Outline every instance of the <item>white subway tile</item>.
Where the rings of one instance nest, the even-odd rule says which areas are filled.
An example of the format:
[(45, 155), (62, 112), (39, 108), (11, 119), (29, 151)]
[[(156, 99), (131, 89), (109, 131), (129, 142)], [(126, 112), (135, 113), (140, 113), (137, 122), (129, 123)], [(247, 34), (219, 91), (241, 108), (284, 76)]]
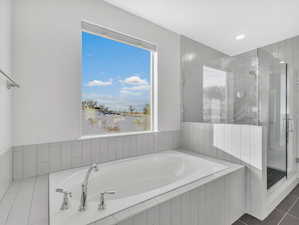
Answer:
[(82, 165), (82, 155), (81, 142), (79, 141), (74, 141), (73, 143), (72, 141), (71, 157), (71, 162), (72, 168), (79, 167)]
[(119, 224), (118, 222), (118, 225), (133, 225), (133, 222), (131, 218), (127, 219), (123, 221), (122, 220)]
[(107, 138), (108, 144), (107, 153), (108, 161), (112, 161), (117, 159), (116, 156), (116, 152), (119, 151), (119, 144), (116, 138), (110, 137), (111, 138)]
[(115, 152), (115, 159), (118, 160), (123, 158), (123, 143), (124, 137), (118, 137), (114, 139), (115, 145), (114, 144), (115, 148), (114, 150)]
[(159, 206), (154, 206), (156, 207), (151, 208), (148, 210), (147, 211), (147, 225), (159, 225)]
[(174, 198), (170, 201), (171, 213), (170, 213), (172, 217), (170, 218), (172, 219), (171, 224), (174, 225), (181, 225), (182, 223), (182, 207), (181, 196), (179, 196)]
[(137, 140), (137, 136), (135, 134), (134, 136), (130, 136), (129, 141), (130, 139), (130, 150), (131, 148), (130, 152), (130, 156), (137, 156), (138, 154)]
[(36, 176), (37, 174), (37, 146), (35, 145), (31, 145), (27, 146), (24, 146), (23, 151), (24, 149), (24, 163), (23, 161), (24, 167), (24, 178)]
[(168, 200), (167, 202), (163, 203), (159, 206), (159, 220), (160, 224), (167, 225), (171, 225), (171, 217), (170, 204)]
[(21, 148), (20, 151), (14, 151), (13, 154), (13, 175), (14, 179), (22, 179), (24, 177), (23, 170), (24, 167), (23, 166), (24, 159), (23, 158), (23, 154), (24, 152)]
[(141, 212), (143, 213), (140, 213), (137, 215), (133, 217), (132, 222), (133, 220), (133, 225), (142, 225), (140, 224), (145, 225), (147, 225), (146, 214), (146, 212)]
[(49, 144), (49, 149), (50, 167), (50, 171), (53, 172), (59, 171), (61, 168), (61, 144), (59, 143), (53, 143)]
[(47, 173), (50, 172), (49, 153), (49, 148), (48, 144), (41, 144), (37, 146), (37, 156), (38, 166), (37, 164), (38, 175), (42, 175)]
[(71, 141), (69, 142), (63, 142), (61, 145), (61, 169), (68, 169), (72, 167), (71, 164), (71, 155), (72, 145)]
[(92, 163), (99, 163), (98, 159), (99, 145), (99, 141), (98, 143), (97, 139), (92, 139), (90, 142), (91, 153), (91, 157)]
[(82, 148), (82, 165), (90, 165), (92, 162), (92, 153), (91, 144), (91, 140), (87, 139), (89, 140), (85, 140), (81, 142)]
[(99, 149), (98, 153), (99, 161), (100, 163), (107, 162), (109, 159), (108, 153), (109, 155), (108, 148), (108, 139), (106, 138), (101, 138), (103, 139), (99, 139), (99, 144), (98, 151)]
[(241, 134), (241, 126), (237, 125), (231, 125), (231, 134), (230, 138), (232, 143), (231, 144), (231, 152), (232, 156), (236, 158), (236, 159), (240, 159), (241, 157)]
[(241, 136), (241, 159), (244, 164), (250, 164), (250, 160), (251, 148), (250, 142), (252, 141), (251, 132), (252, 126), (248, 125), (243, 125), (241, 129), (242, 129)]
[(182, 220), (184, 223), (185, 224), (191, 224), (191, 215), (192, 217), (191, 210), (191, 199), (190, 192), (188, 192), (184, 193), (181, 197), (182, 197)]

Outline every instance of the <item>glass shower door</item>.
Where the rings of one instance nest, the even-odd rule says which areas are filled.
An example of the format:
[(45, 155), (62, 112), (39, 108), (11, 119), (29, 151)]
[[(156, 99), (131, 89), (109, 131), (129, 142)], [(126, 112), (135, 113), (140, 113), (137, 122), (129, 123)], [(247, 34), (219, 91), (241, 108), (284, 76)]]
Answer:
[(288, 133), (287, 135), (288, 127), (287, 102), (287, 65), (281, 60), (264, 50), (259, 51), (261, 71), (261, 85), (260, 89), (261, 97), (261, 121), (266, 129), (267, 135), (267, 189), (271, 188), (276, 183), (287, 175), (287, 141)]

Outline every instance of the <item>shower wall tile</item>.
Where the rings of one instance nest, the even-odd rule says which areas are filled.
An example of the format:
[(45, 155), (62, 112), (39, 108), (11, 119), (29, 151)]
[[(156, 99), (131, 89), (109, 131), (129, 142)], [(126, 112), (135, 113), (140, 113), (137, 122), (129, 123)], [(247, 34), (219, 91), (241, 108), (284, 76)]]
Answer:
[(147, 222), (148, 224), (146, 225), (155, 225), (159, 224), (159, 207), (154, 207), (152, 208), (148, 210), (147, 209), (146, 215), (147, 213)]
[[(23, 156), (24, 150), (22, 148), (18, 148), (18, 151), (14, 151), (13, 154), (13, 179), (19, 179), (24, 177), (23, 170), (24, 166), (23, 168), (24, 161), (27, 157), (26, 158)], [(28, 163), (30, 163), (29, 161)]]
[[(254, 216), (258, 211), (257, 209), (261, 207), (260, 200), (262, 197), (260, 194), (263, 187), (262, 178), (262, 152), (263, 142), (262, 144), (263, 128), (260, 126), (247, 125), (227, 124), (213, 124), (199, 123), (183, 122), (181, 133), (182, 139), (182, 149), (189, 150), (235, 163), (238, 163), (246, 166), (247, 170), (246, 181), (246, 193), (246, 207), (247, 211), (253, 213)], [(237, 190), (232, 189), (231, 195), (235, 195), (241, 197), (243, 194), (236, 191)], [(234, 214), (230, 216), (238, 215), (238, 208), (233, 209)], [(206, 222), (211, 224), (211, 221)], [(216, 224), (217, 221), (212, 221)]]
[[(48, 173), (50, 170), (49, 155), (49, 151), (48, 144), (39, 144), (41, 145), (37, 145), (37, 173), (38, 175), (42, 175)], [(24, 175), (24, 177), (28, 177), (30, 176)], [(25, 164), (28, 162), (24, 162)], [(14, 172), (16, 172), (15, 169)]]
[(250, 165), (260, 169), (262, 168), (262, 127), (258, 126), (248, 125), (224, 124), (215, 124), (199, 123), (183, 122), (181, 133), (182, 141), (182, 147), (187, 150), (198, 152), (202, 154), (237, 163), (240, 163), (244, 165)]
[(61, 169), (64, 169), (71, 168), (71, 156), (72, 144), (69, 142), (64, 142), (62, 143), (61, 144), (61, 150), (62, 148), (61, 155)]
[(24, 164), (24, 174), (28, 175), (29, 176), (35, 176), (33, 175), (37, 174), (37, 156), (36, 152), (37, 146), (26, 146), (23, 148), (24, 152), (24, 156), (23, 154), (24, 160), (25, 161), (29, 163)]
[(92, 163), (92, 151), (91, 140), (85, 140), (81, 142), (82, 152), (82, 161), (83, 165), (87, 165)]
[[(1, 152), (0, 153), (0, 199), (4, 196), (11, 182), (11, 181), (12, 173), (11, 175), (12, 169), (11, 170), (12, 160), (12, 152), (10, 148), (6, 148), (5, 150), (4, 148), (0, 150), (4, 150)], [(0, 225), (1, 223), (1, 215), (0, 217)]]
[(52, 143), (47, 147), (49, 147), (49, 151), (50, 165), (50, 171), (53, 172), (59, 171), (62, 168), (61, 163), (61, 149), (60, 147), (61, 143)]
[(71, 167), (73, 168), (82, 166), (83, 162), (82, 164), (82, 150), (81, 148), (82, 146), (80, 141), (76, 141), (72, 142), (71, 159)]
[(43, 144), (13, 147), (13, 152), (12, 156), (13, 160), (13, 179), (19, 179), (42, 175), (66, 169), (74, 168), (88, 165), (92, 163), (100, 163), (137, 156), (166, 150), (179, 148), (180, 142), (180, 131), (164, 131), (162, 132), (152, 133), (112, 137), (107, 137), (81, 140), (77, 140), (54, 143), (47, 143)]

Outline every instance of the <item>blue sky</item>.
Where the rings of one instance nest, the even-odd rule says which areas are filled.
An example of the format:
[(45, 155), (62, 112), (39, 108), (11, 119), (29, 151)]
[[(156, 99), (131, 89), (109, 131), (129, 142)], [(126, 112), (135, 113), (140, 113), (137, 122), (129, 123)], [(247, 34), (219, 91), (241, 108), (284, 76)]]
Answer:
[(150, 103), (150, 52), (146, 50), (114, 41), (109, 39), (85, 32), (82, 32), (82, 69), (83, 73), (82, 86), (82, 100), (89, 99), (95, 100), (104, 105), (115, 110), (127, 110), (129, 105), (132, 105), (139, 110), (143, 109), (144, 105)]

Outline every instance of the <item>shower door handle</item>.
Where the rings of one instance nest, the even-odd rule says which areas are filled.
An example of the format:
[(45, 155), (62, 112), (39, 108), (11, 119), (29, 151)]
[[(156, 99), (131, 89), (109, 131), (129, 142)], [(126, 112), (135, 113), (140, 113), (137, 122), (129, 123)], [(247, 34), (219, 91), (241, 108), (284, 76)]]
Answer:
[(288, 119), (287, 120), (288, 131), (286, 132), (290, 132), (290, 133), (295, 131), (294, 120), (290, 118)]

